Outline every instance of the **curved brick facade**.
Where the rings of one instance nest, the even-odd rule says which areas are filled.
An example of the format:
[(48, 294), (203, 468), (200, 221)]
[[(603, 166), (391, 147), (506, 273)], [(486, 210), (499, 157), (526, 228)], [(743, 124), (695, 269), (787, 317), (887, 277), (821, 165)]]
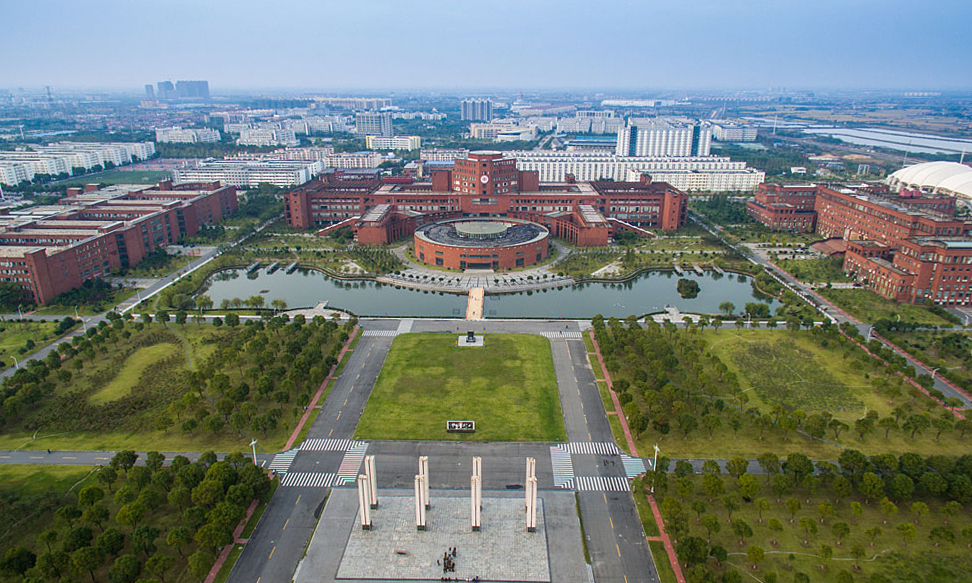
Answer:
[(549, 231), (544, 227), (535, 223), (510, 219), (504, 219), (495, 221), (509, 224), (527, 226), (536, 234), (524, 242), (515, 236), (486, 240), (469, 240), (467, 245), (462, 244), (461, 237), (437, 238), (434, 229), (444, 227), (456, 222), (469, 222), (469, 218), (449, 221), (443, 221), (422, 227), (415, 232), (414, 239), (415, 257), (420, 261), (429, 265), (459, 270), (472, 269), (481, 269), (504, 270), (533, 265), (543, 261), (548, 257), (549, 243)]

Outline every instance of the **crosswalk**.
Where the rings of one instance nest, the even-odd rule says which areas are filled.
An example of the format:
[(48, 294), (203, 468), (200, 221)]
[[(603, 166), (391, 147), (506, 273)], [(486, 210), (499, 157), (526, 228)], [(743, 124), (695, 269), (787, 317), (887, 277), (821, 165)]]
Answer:
[(625, 470), (625, 475), (630, 479), (635, 478), (646, 471), (644, 463), (641, 459), (632, 457), (625, 454), (621, 454), (622, 463)]
[(552, 339), (582, 339), (582, 333), (574, 331), (551, 332), (541, 332), (541, 335), (547, 338)]
[(273, 459), (269, 465), (269, 469), (281, 474), (286, 473), (293, 461), (299, 451), (298, 449), (290, 449), (292, 450), (275, 455)]
[(333, 483), (336, 475), (332, 473), (310, 472), (295, 472), (285, 474), (281, 480), (280, 487), (306, 487), (325, 488), (330, 487)]
[(413, 324), (413, 319), (400, 319), (399, 326), (397, 330), (397, 335), (405, 334), (410, 332)]
[(369, 337), (373, 338), (380, 337), (394, 337), (398, 335), (398, 330), (366, 330), (362, 332), (362, 337)]
[(598, 455), (613, 456), (620, 455), (621, 451), (616, 444), (609, 442), (570, 442), (565, 444), (560, 444), (557, 446), (572, 454), (583, 455)]
[(369, 444), (366, 442), (357, 442), (354, 446), (347, 451), (337, 472), (333, 485), (338, 486), (342, 486), (348, 483), (355, 481), (364, 458)]
[(347, 451), (351, 449), (361, 442), (351, 439), (315, 439), (306, 439), (298, 448), (302, 451)]
[(580, 492), (627, 492), (630, 488), (627, 478), (616, 476), (595, 476), (591, 477), (579, 476), (575, 476), (572, 482), (573, 489)]
[(553, 475), (553, 482), (555, 487), (567, 488), (574, 476), (573, 466), (571, 456), (569, 452), (556, 446), (550, 446), (550, 452)]

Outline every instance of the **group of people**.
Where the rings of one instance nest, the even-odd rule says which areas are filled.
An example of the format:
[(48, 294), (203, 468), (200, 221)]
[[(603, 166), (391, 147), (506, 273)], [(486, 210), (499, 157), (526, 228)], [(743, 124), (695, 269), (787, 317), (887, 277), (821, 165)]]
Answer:
[(444, 554), (442, 561), (443, 573), (455, 573), (455, 562), (457, 551), (457, 547), (450, 547)]

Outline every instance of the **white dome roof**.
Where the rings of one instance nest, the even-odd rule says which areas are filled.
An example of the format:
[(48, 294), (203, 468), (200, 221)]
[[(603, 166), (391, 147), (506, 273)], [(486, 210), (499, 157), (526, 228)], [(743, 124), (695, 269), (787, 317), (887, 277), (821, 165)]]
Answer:
[(897, 188), (905, 187), (912, 188), (917, 188), (927, 192), (947, 193), (960, 197), (972, 199), (972, 169), (968, 166), (954, 162), (928, 162), (913, 165), (894, 172), (887, 179), (888, 184)]

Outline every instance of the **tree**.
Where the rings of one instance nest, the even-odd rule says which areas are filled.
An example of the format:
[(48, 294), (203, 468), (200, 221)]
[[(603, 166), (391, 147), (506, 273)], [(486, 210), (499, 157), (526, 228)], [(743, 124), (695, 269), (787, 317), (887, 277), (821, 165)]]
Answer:
[(719, 308), (720, 312), (721, 312), (727, 316), (730, 316), (735, 310), (735, 305), (730, 301), (724, 301), (719, 304)]
[(107, 507), (102, 504), (96, 504), (85, 510), (82, 515), (82, 519), (84, 522), (97, 525), (100, 530), (104, 530), (102, 525), (110, 519), (110, 513)]
[(876, 538), (882, 535), (883, 530), (879, 527), (875, 526), (865, 531), (865, 535), (870, 539), (870, 546), (873, 547), (875, 543)]
[(211, 524), (206, 524), (197, 531), (194, 538), (201, 546), (208, 547), (215, 556), (220, 547), (233, 543), (232, 533), (227, 528)]
[(916, 526), (908, 521), (897, 525), (896, 529), (901, 537), (905, 546), (907, 546), (907, 542), (915, 538), (917, 531)]
[(938, 443), (940, 437), (943, 432), (951, 430), (955, 424), (949, 419), (940, 417), (932, 420), (931, 423), (932, 427), (936, 430), (935, 442)]
[(705, 502), (701, 500), (693, 500), (691, 504), (692, 509), (697, 515), (697, 521), (701, 521), (701, 514), (705, 512), (707, 508), (707, 506)]
[(815, 520), (809, 517), (801, 517), (799, 521), (800, 528), (804, 530), (805, 534), (805, 539), (804, 544), (809, 544), (809, 540), (810, 536), (817, 533), (817, 524)]
[(928, 418), (922, 414), (912, 414), (905, 422), (902, 426), (903, 430), (910, 431), (910, 437), (913, 441), (916, 433), (920, 433), (927, 429), (931, 424)]
[(201, 549), (199, 549), (188, 558), (189, 567), (191, 574), (200, 579), (204, 578), (208, 573), (214, 561), (213, 556)]
[(930, 511), (929, 507), (923, 502), (919, 501), (915, 502), (911, 505), (911, 511), (916, 517), (914, 521), (915, 525), (919, 524), (919, 520), (928, 514)]
[(178, 555), (183, 559), (182, 548), (183, 547), (192, 543), (192, 531), (188, 528), (184, 526), (177, 526), (170, 531), (166, 538), (166, 544), (176, 550)]
[(722, 495), (724, 493), (725, 489), (724, 483), (722, 479), (719, 475), (710, 473), (703, 476), (703, 488), (707, 495), (709, 496), (710, 502), (715, 498)]
[(745, 540), (753, 535), (753, 532), (750, 526), (743, 519), (738, 519), (732, 523), (732, 530), (738, 539), (740, 544), (744, 544)]
[(898, 511), (897, 506), (886, 497), (881, 500), (881, 510), (885, 517), (884, 523), (887, 524), (887, 519), (895, 515)]
[(38, 542), (44, 543), (46, 546), (49, 553), (53, 551), (52, 545), (57, 541), (58, 537), (58, 531), (54, 529), (49, 529), (40, 533), (37, 538)]
[(25, 572), (36, 564), (36, 555), (25, 547), (21, 546), (15, 546), (7, 550), (2, 560), (0, 560), (0, 571), (11, 576), (24, 576)]
[(708, 554), (708, 546), (706, 542), (698, 537), (691, 536), (681, 537), (676, 546), (676, 553), (679, 559), (686, 567), (704, 563)]
[(717, 533), (721, 531), (721, 526), (716, 515), (711, 514), (707, 514), (702, 516), (700, 520), (701, 526), (707, 530), (707, 539), (711, 539), (712, 533)]
[(764, 511), (768, 510), (770, 507), (769, 501), (764, 498), (759, 498), (754, 501), (754, 504), (758, 511), (758, 522), (762, 525), (763, 519), (762, 515)]
[(767, 482), (769, 482), (770, 478), (779, 472), (780, 468), (780, 461), (777, 455), (769, 452), (758, 456), (757, 461), (760, 467), (767, 476)]
[(791, 516), (790, 520), (791, 524), (795, 519), (795, 515), (801, 508), (801, 503), (795, 498), (789, 498), (786, 502), (786, 506)]
[(95, 546), (107, 556), (115, 556), (124, 548), (125, 542), (125, 535), (114, 528), (109, 528), (99, 535), (95, 542)]
[(882, 498), (884, 491), (884, 483), (882, 479), (872, 472), (867, 472), (863, 475), (861, 484), (858, 489), (868, 503), (872, 500)]
[(139, 456), (132, 450), (123, 450), (116, 453), (109, 462), (109, 466), (113, 468), (120, 468), (127, 473), (135, 464)]
[(914, 483), (910, 477), (902, 473), (897, 473), (891, 480), (888, 486), (888, 493), (889, 497), (898, 502), (904, 501), (910, 498), (914, 492)]
[(785, 472), (793, 477), (793, 485), (794, 487), (807, 475), (813, 472), (813, 466), (812, 462), (806, 455), (798, 453), (793, 453), (788, 455), (785, 465)]
[(162, 532), (157, 528), (150, 525), (140, 525), (131, 532), (131, 537), (132, 550), (138, 553), (143, 553), (147, 556), (155, 552), (156, 548), (154, 542)]
[(898, 423), (895, 418), (891, 417), (884, 417), (879, 420), (878, 424), (881, 428), (885, 430), (885, 439), (888, 440), (890, 429), (898, 429)]
[(750, 474), (742, 474), (737, 480), (737, 485), (740, 495), (746, 500), (750, 500), (754, 498), (759, 494), (761, 487), (759, 482), (756, 477)]
[(145, 566), (149, 571), (158, 576), (160, 581), (164, 583), (164, 573), (176, 564), (176, 559), (170, 555), (159, 553), (153, 556), (147, 561)]
[(55, 513), (55, 519), (71, 528), (73, 528), (75, 521), (81, 517), (82, 511), (75, 506), (71, 505), (66, 505), (58, 509)]
[(726, 461), (726, 470), (729, 475), (737, 479), (747, 472), (749, 463), (748, 459), (741, 457), (736, 457)]
[(104, 561), (104, 555), (100, 550), (94, 547), (88, 546), (75, 550), (71, 557), (71, 561), (76, 570), (89, 573), (92, 583), (97, 583), (93, 572), (100, 567)]
[(727, 513), (727, 517), (728, 521), (732, 522), (732, 513), (738, 509), (738, 505), (735, 499), (732, 495), (726, 495), (722, 500), (723, 506)]
[(151, 451), (146, 453), (146, 467), (150, 469), (153, 473), (161, 469), (166, 459), (164, 455), (156, 451)]
[(66, 570), (70, 563), (70, 556), (66, 553), (60, 550), (56, 550), (42, 554), (37, 559), (37, 566), (46, 577), (53, 578), (60, 578), (62, 574), (66, 574)]
[(104, 498), (105, 494), (103, 490), (97, 486), (91, 485), (80, 490), (78, 494), (78, 502), (83, 506), (91, 506)]
[(759, 562), (762, 562), (765, 556), (765, 552), (762, 547), (753, 545), (747, 548), (747, 557), (749, 562), (752, 566), (752, 570), (757, 570)]
[(133, 583), (141, 572), (142, 566), (141, 561), (135, 556), (130, 554), (122, 555), (115, 559), (108, 572), (110, 583)]
[(849, 534), (851, 530), (849, 525), (844, 522), (838, 522), (833, 524), (832, 529), (833, 533), (837, 538), (837, 544), (839, 547), (842, 543), (842, 539)]
[(944, 526), (937, 526), (932, 528), (929, 534), (929, 539), (934, 542), (935, 547), (939, 547), (942, 542), (952, 544), (955, 540), (955, 535), (952, 530)]
[(138, 524), (144, 515), (144, 505), (137, 501), (126, 504), (119, 508), (116, 514), (115, 520), (120, 524), (134, 528), (138, 526)]

